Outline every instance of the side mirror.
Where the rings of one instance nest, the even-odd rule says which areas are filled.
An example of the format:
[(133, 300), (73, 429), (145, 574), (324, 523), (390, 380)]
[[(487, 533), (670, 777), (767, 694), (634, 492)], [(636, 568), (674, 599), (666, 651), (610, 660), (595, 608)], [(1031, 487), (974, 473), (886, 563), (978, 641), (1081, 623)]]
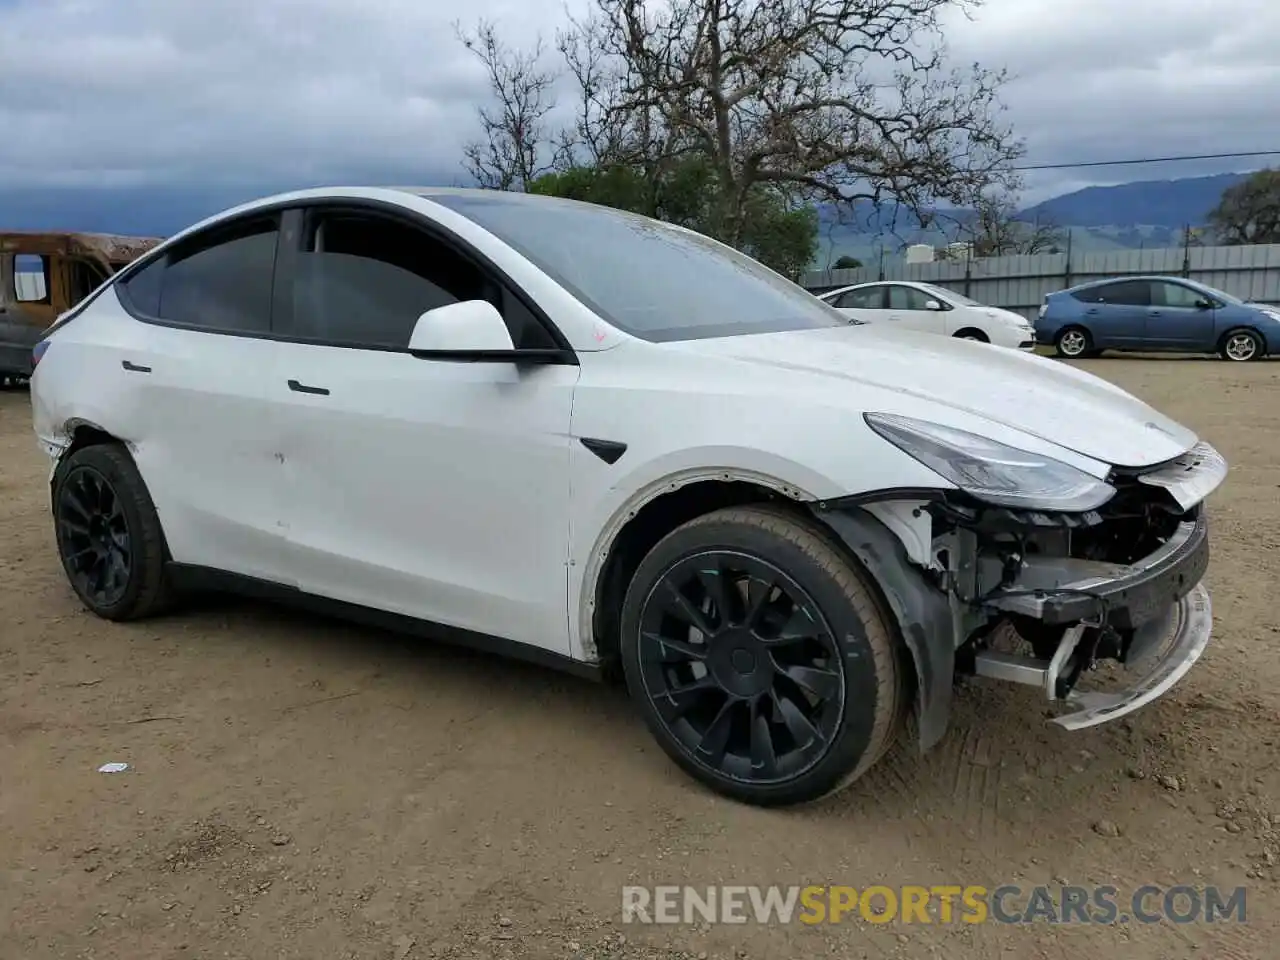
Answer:
[(935, 300), (931, 299), (926, 301), (925, 306), (926, 309), (932, 311), (938, 311), (942, 309), (941, 304)]
[(514, 351), (514, 346), (508, 329), (499, 311), (489, 302), (482, 300), (467, 300), (446, 305), (424, 312), (416, 322), (408, 345), (411, 353), (447, 353), (451, 354), (500, 351)]
[(531, 364), (574, 364), (578, 361), (571, 350), (556, 348), (517, 348), (499, 310), (486, 300), (468, 300), (450, 304), (427, 311), (418, 318), (410, 338), (408, 349), (411, 355), (420, 359), (444, 361)]
[(1201, 310), (1209, 310), (1214, 308), (1213, 302), (1203, 298), (1200, 298), (1195, 303), (1196, 307)]

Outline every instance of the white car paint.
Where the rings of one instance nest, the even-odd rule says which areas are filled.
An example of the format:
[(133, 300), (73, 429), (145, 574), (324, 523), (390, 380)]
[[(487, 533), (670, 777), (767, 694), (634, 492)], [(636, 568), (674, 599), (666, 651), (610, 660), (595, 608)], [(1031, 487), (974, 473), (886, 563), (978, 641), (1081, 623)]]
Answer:
[[(856, 284), (823, 293), (821, 298), (847, 316), (868, 323), (882, 323), (950, 337), (959, 337), (978, 331), (993, 345), (1034, 351), (1035, 329), (1025, 318), (1011, 311), (983, 305), (939, 286), (919, 282), (894, 280)], [(864, 297), (874, 297), (879, 300), (880, 306), (841, 306)]]
[[(943, 424), (1058, 459), (1102, 478), (1114, 464), (1153, 465), (1191, 448), (1196, 435), (1116, 387), (1051, 360), (875, 325), (653, 342), (617, 328), (508, 243), (428, 197), (398, 190), (351, 188), (297, 192), (247, 205), (204, 224), (269, 205), (330, 198), (365, 198), (397, 206), (474, 246), (531, 298), (560, 330), (577, 357), (577, 365), (435, 362), (396, 352), (197, 332), (141, 322), (126, 312), (113, 285), (54, 333), (32, 383), (34, 428), (45, 449), (62, 451), (77, 423), (88, 422), (126, 441), (157, 505), (174, 560), (299, 586), (308, 592), (449, 624), (589, 661), (596, 653), (589, 626), (596, 581), (613, 536), (642, 505), (675, 486), (703, 478), (746, 479), (806, 502), (899, 488), (951, 488), (949, 482), (868, 428), (861, 415), (880, 411)], [(624, 459), (609, 466), (577, 442), (590, 437), (618, 438), (628, 445)], [(289, 380), (325, 385), (328, 395), (301, 394), (285, 387)], [(125, 361), (154, 368), (149, 376), (129, 376)]]

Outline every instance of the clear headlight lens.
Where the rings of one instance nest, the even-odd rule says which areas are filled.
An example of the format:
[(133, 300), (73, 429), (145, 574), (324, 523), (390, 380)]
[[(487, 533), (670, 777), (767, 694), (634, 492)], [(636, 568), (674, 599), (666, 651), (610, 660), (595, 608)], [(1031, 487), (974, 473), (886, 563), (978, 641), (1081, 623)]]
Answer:
[(1268, 309), (1263, 309), (1265, 310), (1259, 311), (1273, 320), (1280, 322), (1280, 312)]
[(1020, 508), (1081, 512), (1095, 509), (1116, 494), (1113, 487), (1068, 464), (1037, 454), (1011, 447), (966, 431), (892, 414), (868, 413), (863, 418), (875, 432), (973, 497), (988, 503)]

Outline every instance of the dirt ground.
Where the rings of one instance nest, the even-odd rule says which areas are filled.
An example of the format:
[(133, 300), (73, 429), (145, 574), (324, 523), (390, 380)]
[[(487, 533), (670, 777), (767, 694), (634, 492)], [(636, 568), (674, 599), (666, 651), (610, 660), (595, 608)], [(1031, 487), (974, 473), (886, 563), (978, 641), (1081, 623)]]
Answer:
[[(656, 748), (620, 692), (554, 673), (239, 600), (212, 600), (161, 620), (121, 626), (95, 620), (76, 604), (55, 557), (45, 483), (48, 468), (32, 437), (25, 391), (0, 396), (0, 958), (320, 958), (603, 957), (1084, 958), (1243, 960), (1276, 956), (1280, 834), (1280, 635), (1273, 592), (1280, 569), (1280, 364), (1106, 358), (1085, 364), (1196, 428), (1228, 456), (1233, 472), (1211, 503), (1215, 637), (1203, 661), (1171, 694), (1127, 720), (1072, 734), (1047, 725), (1036, 691), (972, 684), (961, 689), (949, 737), (925, 758), (905, 746), (846, 794), (809, 808), (764, 812), (713, 797), (683, 777)], [(621, 923), (622, 886), (708, 884), (1114, 884), (1124, 895), (1145, 883), (1246, 886), (1248, 923), (1070, 925), (875, 925), (849, 919), (838, 925), (641, 926)], [(111, 760), (131, 765), (123, 774), (96, 772)]]

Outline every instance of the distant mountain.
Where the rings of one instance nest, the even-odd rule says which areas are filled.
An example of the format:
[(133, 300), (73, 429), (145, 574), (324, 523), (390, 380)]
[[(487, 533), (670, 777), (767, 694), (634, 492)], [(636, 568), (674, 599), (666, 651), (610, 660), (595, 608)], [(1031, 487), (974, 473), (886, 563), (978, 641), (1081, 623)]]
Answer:
[[(1072, 249), (1083, 252), (1102, 252), (1106, 250), (1173, 247), (1181, 243), (1184, 225), (1202, 226), (1224, 190), (1248, 176), (1247, 172), (1156, 181), (1140, 181), (1111, 186), (1091, 187), (1045, 200), (1020, 212), (1026, 220), (1044, 219), (1056, 225), (1063, 234), (1070, 232)], [(906, 245), (920, 243), (940, 247), (960, 235), (956, 223), (964, 223), (972, 213), (960, 210), (938, 210), (940, 224), (925, 230), (909, 212), (887, 204), (879, 210), (867, 203), (839, 214), (832, 208), (820, 208), (818, 270), (843, 255), (854, 256), (869, 265), (881, 258), (895, 258)]]
[(1241, 172), (1210, 176), (1154, 181), (1140, 181), (1111, 186), (1090, 187), (1050, 199), (1029, 208), (1022, 214), (1028, 219), (1044, 216), (1058, 224), (1087, 227), (1148, 225), (1177, 229), (1188, 225), (1203, 225), (1209, 212), (1216, 206), (1224, 190), (1249, 176)]

